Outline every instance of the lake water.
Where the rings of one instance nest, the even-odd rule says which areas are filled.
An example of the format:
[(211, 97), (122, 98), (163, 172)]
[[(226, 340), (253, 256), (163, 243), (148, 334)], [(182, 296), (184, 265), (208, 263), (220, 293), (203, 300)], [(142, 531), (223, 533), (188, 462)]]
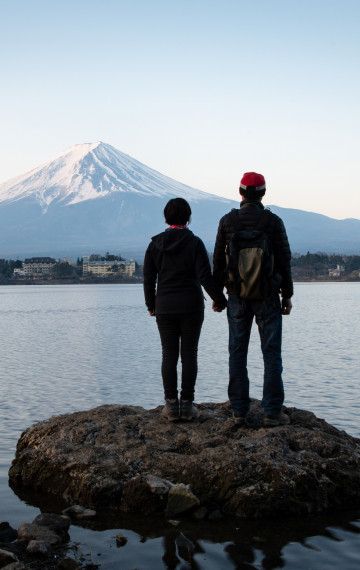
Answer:
[[(164, 402), (160, 371), (161, 350), (155, 319), (149, 317), (144, 305), (141, 285), (55, 285), (51, 286), (0, 286), (0, 375), (0, 521), (8, 520), (15, 528), (21, 521), (31, 521), (39, 512), (39, 498), (20, 500), (8, 487), (7, 474), (20, 433), (35, 422), (56, 415), (112, 403), (140, 405), (149, 409)], [(173, 569), (197, 568), (202, 569), (267, 568), (356, 570), (360, 567), (360, 511), (306, 519), (247, 522), (196, 523), (182, 522), (180, 527), (171, 528), (166, 521), (109, 517), (70, 529), (71, 541), (80, 543), (81, 555), (105, 569)], [(294, 309), (291, 315), (283, 319), (283, 356), (286, 405), (307, 409), (354, 436), (359, 438), (360, 389), (359, 385), (360, 283), (301, 283), (295, 285)], [(195, 400), (221, 402), (227, 400), (227, 315), (212, 313), (209, 299), (199, 349), (199, 370)], [(261, 398), (263, 369), (257, 331), (254, 327), (250, 345), (249, 364), (252, 397)], [(179, 542), (183, 535), (193, 542), (195, 551), (188, 561)], [(115, 532), (122, 532), (129, 540), (124, 548), (116, 548)]]

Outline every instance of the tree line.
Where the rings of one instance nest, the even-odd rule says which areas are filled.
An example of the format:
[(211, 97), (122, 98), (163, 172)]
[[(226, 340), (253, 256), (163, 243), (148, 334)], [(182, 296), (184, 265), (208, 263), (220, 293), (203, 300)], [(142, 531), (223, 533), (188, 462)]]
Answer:
[[(360, 255), (349, 255), (318, 253), (312, 253), (308, 252), (304, 255), (294, 254), (292, 258), (292, 268), (294, 279), (323, 279), (329, 277), (329, 270), (340, 268), (340, 279), (356, 280), (360, 280)], [(76, 264), (71, 265), (65, 262), (60, 261), (54, 265), (52, 276), (57, 279), (75, 278), (81, 276), (82, 270), (82, 259), (78, 258)], [(22, 268), (22, 260), (12, 260), (0, 259), (0, 281), (5, 281), (13, 279), (13, 272), (15, 268)], [(101, 259), (113, 260), (117, 259), (122, 260), (122, 256), (111, 256), (106, 253), (106, 257)], [(141, 268), (136, 262), (137, 275), (141, 275)]]
[[(65, 261), (59, 260), (53, 267), (51, 271), (51, 280), (79, 280), (82, 276), (83, 262), (82, 258), (78, 258), (76, 264), (70, 264)], [(0, 259), (0, 282), (7, 282), (13, 280), (14, 276), (13, 273), (15, 268), (21, 268), (24, 263), (20, 260), (12, 260)], [(94, 253), (91, 260), (124, 261), (123, 256), (114, 256), (107, 253), (105, 258)], [(138, 278), (142, 273), (140, 266), (135, 261), (135, 276)], [(93, 281), (101, 281), (101, 278), (89, 273), (86, 280)], [(120, 271), (118, 276), (113, 278), (119, 279), (121, 278)], [(44, 275), (44, 279), (49, 278), (49, 276)], [(107, 282), (112, 279), (110, 278), (106, 277)], [(126, 277), (126, 279), (131, 281), (131, 277)], [(122, 280), (126, 280), (124, 276)]]
[(307, 252), (306, 255), (295, 254), (292, 258), (292, 270), (294, 279), (307, 278), (316, 278), (323, 279), (329, 277), (329, 270), (338, 270), (340, 275), (336, 276), (341, 279), (354, 280), (360, 280), (360, 255), (349, 255), (318, 253), (313, 253)]
[(15, 268), (21, 268), (23, 263), (19, 260), (15, 261), (11, 260), (0, 259), (0, 279), (2, 280), (7, 279), (11, 279), (13, 275), (13, 272)]

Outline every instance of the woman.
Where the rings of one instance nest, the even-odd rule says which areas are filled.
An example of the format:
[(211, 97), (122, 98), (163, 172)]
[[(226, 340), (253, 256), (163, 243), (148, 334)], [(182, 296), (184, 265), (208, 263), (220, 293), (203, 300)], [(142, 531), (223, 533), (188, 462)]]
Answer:
[[(201, 287), (203, 286), (219, 310), (224, 309), (227, 303), (221, 288), (212, 276), (208, 256), (203, 242), (187, 228), (191, 215), (191, 209), (187, 201), (181, 198), (176, 198), (169, 201), (164, 210), (165, 222), (170, 226), (167, 230), (153, 237), (146, 251), (144, 263), (144, 289), (145, 301), (149, 314), (156, 317), (162, 345), (162, 374), (165, 398), (164, 416), (171, 421), (182, 420), (189, 421), (199, 415), (193, 404), (195, 383), (197, 374), (197, 354), (199, 338), (204, 317), (204, 298)], [(178, 399), (177, 378), (177, 364), (180, 351), (182, 368), (180, 403)]]

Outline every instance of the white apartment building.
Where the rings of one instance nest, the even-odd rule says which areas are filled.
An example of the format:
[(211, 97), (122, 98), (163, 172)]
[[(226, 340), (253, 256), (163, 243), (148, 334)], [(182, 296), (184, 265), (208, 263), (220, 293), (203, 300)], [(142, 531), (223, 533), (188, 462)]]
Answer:
[(48, 257), (36, 257), (32, 258), (26, 258), (24, 262), (22, 267), (25, 276), (49, 275), (56, 263), (55, 259)]
[(124, 275), (132, 277), (135, 272), (135, 262), (132, 260), (107, 260), (105, 259), (91, 260), (91, 256), (83, 256), (83, 276), (91, 273), (98, 276), (105, 277), (114, 275), (119, 272)]

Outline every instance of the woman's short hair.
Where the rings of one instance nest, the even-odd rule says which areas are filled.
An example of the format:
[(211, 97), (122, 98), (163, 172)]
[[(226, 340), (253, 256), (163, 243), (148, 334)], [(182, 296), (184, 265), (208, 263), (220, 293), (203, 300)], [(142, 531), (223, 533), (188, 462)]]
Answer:
[(190, 206), (186, 200), (182, 198), (175, 198), (170, 200), (169, 200), (164, 209), (164, 213), (165, 221), (168, 225), (186, 225), (190, 220), (191, 214), (191, 210)]

